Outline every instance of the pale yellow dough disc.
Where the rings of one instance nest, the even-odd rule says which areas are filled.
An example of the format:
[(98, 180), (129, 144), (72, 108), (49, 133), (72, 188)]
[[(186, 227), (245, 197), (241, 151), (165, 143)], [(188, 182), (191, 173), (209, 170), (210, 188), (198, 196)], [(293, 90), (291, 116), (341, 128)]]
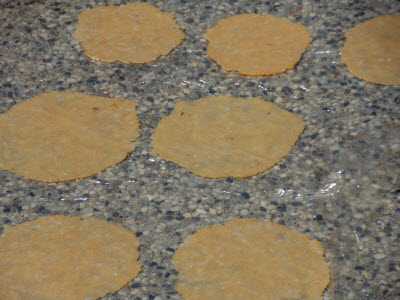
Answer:
[(345, 33), (346, 39), (342, 52), (342, 63), (346, 64), (349, 70), (354, 76), (369, 82), (387, 85), (400, 85), (400, 15), (386, 15), (379, 16), (358, 25)]
[(95, 218), (84, 218), (60, 216), (50, 216), (41, 218), (19, 225), (6, 228), (0, 238), (0, 299), (14, 300), (73, 299), (96, 299), (108, 293), (115, 292), (134, 279), (141, 270), (142, 264), (138, 260), (139, 256), (138, 249), (140, 242), (133, 232), (121, 226), (112, 224)]
[(86, 12), (80, 13), (78, 23), (76, 27), (75, 35), (76, 39), (80, 42), (85, 50), (86, 55), (95, 60), (106, 62), (114, 62), (118, 61), (126, 64), (135, 63), (145, 63), (153, 61), (162, 55), (166, 55), (177, 46), (185, 39), (185, 35), (175, 22), (174, 16), (170, 13), (165, 13), (150, 4), (138, 2), (134, 2), (127, 5), (118, 7), (116, 6), (98, 7)]
[(201, 229), (187, 239), (186, 243), (176, 251), (173, 260), (176, 269), (179, 273), (179, 278), (175, 288), (186, 300), (197, 300), (244, 299), (248, 300), (305, 299), (311, 300), (320, 298), (330, 280), (330, 270), (324, 259), (324, 252), (322, 246), (318, 241), (312, 240), (306, 235), (273, 222), (267, 222), (248, 219), (231, 219), (224, 226), (218, 225)]
[(132, 101), (93, 96), (77, 93), (53, 92), (43, 94), (13, 106), (7, 113), (0, 116), (0, 167), (7, 170), (38, 181), (53, 182), (69, 180), (91, 176), (125, 159), (126, 155), (134, 150), (133, 142), (139, 137), (139, 122), (136, 114), (135, 105)]
[(255, 76), (265, 76), (283, 73), (287, 70), (293, 69), (306, 50), (312, 39), (307, 29), (303, 25), (294, 23), (286, 19), (276, 17), (272, 15), (241, 14), (220, 20), (218, 24), (206, 31), (205, 38), (209, 41), (208, 50), (209, 57), (218, 63), (226, 71), (236, 71), (241, 74)]
[(206, 98), (191, 102), (179, 102), (170, 115), (160, 121), (152, 137), (154, 151), (164, 159), (174, 162), (184, 167), (197, 175), (210, 178), (233, 177), (246, 177), (255, 175), (268, 169), (280, 161), (290, 150), (304, 129), (304, 122), (293, 114), (261, 99), (244, 99), (221, 96), (222, 97)]

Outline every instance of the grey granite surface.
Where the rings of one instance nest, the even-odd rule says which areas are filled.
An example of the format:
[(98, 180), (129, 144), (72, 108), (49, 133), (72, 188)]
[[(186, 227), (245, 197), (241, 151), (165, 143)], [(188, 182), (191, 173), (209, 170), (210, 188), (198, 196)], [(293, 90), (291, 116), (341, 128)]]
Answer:
[[(93, 62), (84, 55), (82, 47), (72, 36), (79, 12), (98, 6), (124, 4), (128, 1), (80, 1), (0, 0), (0, 113), (6, 112), (11, 106), (41, 93), (51, 91), (71, 91), (134, 100), (137, 104), (142, 133), (136, 149), (125, 161), (90, 178), (61, 183), (49, 184), (28, 180), (16, 174), (0, 170), (0, 234), (5, 227), (48, 215), (94, 216), (131, 228), (141, 240), (140, 254), (144, 267), (140, 275), (117, 293), (107, 295), (103, 299), (182, 299), (173, 287), (178, 277), (171, 260), (174, 252), (188, 236), (200, 228), (225, 221), (235, 216), (275, 221), (307, 234), (323, 244), (333, 277), (332, 283), (325, 293), (326, 299), (400, 299), (400, 87), (372, 84), (353, 77), (339, 60), (346, 30), (377, 15), (400, 13), (400, 2), (395, 0), (269, 1), (188, 1), (184, 0), (148, 1), (164, 11), (172, 12), (187, 36), (186, 41), (168, 56), (146, 65), (128, 65)], [(150, 137), (159, 120), (171, 111), (177, 100), (190, 100), (221, 94), (247, 98), (258, 97), (274, 103), (302, 117), (306, 124), (306, 129), (291, 152), (274, 168), (251, 178), (214, 180), (199, 177), (176, 165), (151, 155)], [(301, 23), (309, 29), (314, 40), (296, 68), (278, 76), (249, 78), (225, 72), (206, 56), (207, 43), (201, 36), (220, 19), (239, 13), (269, 13)]]

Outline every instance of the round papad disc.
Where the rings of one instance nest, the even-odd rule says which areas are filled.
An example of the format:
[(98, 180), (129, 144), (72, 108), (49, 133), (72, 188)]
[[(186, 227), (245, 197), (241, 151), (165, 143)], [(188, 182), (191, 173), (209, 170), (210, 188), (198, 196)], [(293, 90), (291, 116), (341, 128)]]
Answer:
[(178, 102), (171, 114), (160, 121), (152, 137), (153, 143), (153, 150), (164, 159), (177, 163), (197, 175), (210, 178), (235, 177), (239, 178), (253, 176), (270, 168), (280, 161), (290, 150), (304, 129), (304, 122), (295, 115), (261, 99), (244, 99), (223, 96), (219, 97), (201, 99), (191, 102)]
[(115, 6), (97, 7), (89, 11), (79, 14), (79, 18), (75, 33), (75, 37), (82, 45), (85, 50), (85, 54), (92, 59), (104, 62), (121, 62), (126, 64), (135, 63), (145, 63), (153, 61), (162, 55), (166, 55), (177, 46), (185, 39), (185, 35), (175, 22), (174, 16), (170, 13), (165, 13), (150, 4), (139, 2), (135, 2), (119, 7)]
[(6, 228), (0, 238), (0, 299), (14, 300), (21, 299), (37, 300), (50, 299), (96, 299), (109, 293), (117, 291), (137, 276), (141, 269), (142, 265), (138, 260), (139, 256), (138, 249), (140, 242), (133, 232), (121, 226), (113, 224), (94, 218), (84, 218), (61, 216), (50, 216), (41, 218), (19, 225)]
[(127, 154), (134, 150), (134, 142), (139, 136), (139, 122), (136, 114), (135, 105), (132, 101), (93, 96), (77, 93), (57, 92), (43, 94), (15, 105), (7, 113), (0, 116), (0, 167), (28, 178), (40, 181), (51, 182), (64, 181), (91, 176), (124, 160)]
[(346, 39), (342, 52), (342, 61), (348, 68), (349, 72), (355, 76), (368, 82), (376, 83), (386, 85), (400, 85), (400, 15), (386, 15), (379, 16), (358, 25), (345, 33)]
[(226, 71), (236, 71), (240, 74), (254, 76), (265, 76), (283, 73), (287, 70), (292, 69), (299, 61), (306, 50), (312, 39), (308, 31), (303, 25), (294, 23), (287, 19), (279, 18), (269, 14), (264, 15), (248, 14), (241, 14), (220, 20), (215, 26), (207, 30), (205, 37), (209, 42), (208, 49), (208, 54), (210, 58), (218, 63)]
[(330, 281), (330, 270), (324, 259), (324, 252), (322, 246), (318, 241), (312, 240), (306, 235), (273, 222), (267, 222), (250, 219), (231, 219), (224, 225), (215, 225), (211, 227), (201, 229), (187, 239), (184, 245), (177, 250), (173, 258), (174, 265), (179, 274), (179, 278), (175, 288), (186, 300), (199, 300), (242, 299), (251, 300), (302, 299), (319, 300)]

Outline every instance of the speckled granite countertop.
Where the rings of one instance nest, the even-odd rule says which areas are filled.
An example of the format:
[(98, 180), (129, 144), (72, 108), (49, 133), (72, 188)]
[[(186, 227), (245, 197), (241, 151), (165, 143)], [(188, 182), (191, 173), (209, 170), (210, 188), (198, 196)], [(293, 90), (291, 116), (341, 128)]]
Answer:
[[(398, 299), (400, 295), (400, 188), (399, 181), (400, 159), (400, 87), (378, 85), (365, 82), (352, 76), (340, 62), (340, 53), (344, 40), (344, 31), (377, 15), (400, 13), (400, 2), (392, 0), (342, 1), (244, 1), (240, 0), (222, 1), (148, 1), (164, 11), (173, 12), (188, 39), (168, 56), (146, 65), (105, 64), (90, 61), (72, 35), (79, 12), (101, 5), (124, 4), (128, 1), (39, 1), (0, 0), (0, 112), (6, 112), (12, 105), (47, 91), (71, 91), (135, 100), (142, 128), (138, 147), (125, 161), (90, 178), (55, 184), (47, 184), (29, 180), (5, 171), (0, 171), (0, 234), (4, 227), (21, 223), (41, 216), (59, 214), (79, 216), (95, 216), (127, 227), (137, 233), (141, 241), (140, 253), (144, 266), (142, 273), (125, 288), (103, 299), (181, 299), (173, 287), (178, 276), (172, 264), (172, 255), (186, 237), (198, 229), (236, 217), (246, 217), (275, 221), (305, 233), (322, 242), (333, 274), (333, 281), (325, 295), (327, 299)], [(213, 180), (198, 177), (179, 167), (151, 155), (150, 137), (160, 118), (169, 114), (178, 99), (189, 100), (226, 93), (238, 97), (261, 97), (297, 114), (305, 120), (306, 128), (297, 144), (281, 163), (268, 171), (252, 178)], [(206, 42), (201, 36), (220, 19), (238, 13), (270, 13), (304, 24), (315, 39), (294, 71), (268, 78), (247, 78), (224, 72), (206, 56)]]

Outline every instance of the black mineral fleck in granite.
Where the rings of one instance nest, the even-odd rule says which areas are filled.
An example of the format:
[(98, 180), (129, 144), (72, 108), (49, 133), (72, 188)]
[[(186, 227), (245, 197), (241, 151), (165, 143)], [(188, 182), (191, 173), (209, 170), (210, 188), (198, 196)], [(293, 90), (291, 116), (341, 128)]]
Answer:
[[(358, 24), (378, 15), (400, 13), (400, 1), (243, 1), (146, 1), (173, 14), (186, 34), (186, 40), (168, 55), (148, 64), (138, 65), (111, 64), (91, 61), (73, 35), (79, 12), (98, 6), (121, 4), (118, 0), (81, 1), (75, 0), (54, 2), (49, 0), (17, 1), (0, 0), (0, 113), (4, 113), (14, 105), (44, 92), (57, 91), (81, 92), (99, 96), (118, 97), (136, 102), (142, 132), (136, 150), (124, 161), (90, 178), (67, 182), (47, 184), (33, 181), (0, 169), (0, 234), (6, 227), (47, 215), (93, 216), (130, 228), (141, 241), (140, 256), (144, 266), (138, 277), (122, 289), (101, 299), (182, 299), (174, 289), (178, 276), (172, 262), (173, 255), (189, 235), (204, 227), (222, 223), (235, 217), (274, 221), (306, 234), (322, 243), (332, 274), (333, 281), (325, 293), (326, 299), (399, 299), (400, 236), (399, 209), (400, 87), (368, 83), (352, 76), (341, 62), (341, 50), (345, 41), (344, 32)], [(199, 177), (172, 163), (166, 162), (152, 154), (151, 136), (160, 119), (170, 113), (177, 102), (220, 95), (248, 98), (259, 97), (299, 116), (304, 120), (306, 127), (299, 141), (282, 161), (269, 170), (254, 177), (241, 179), (229, 178), (215, 180)], [(270, 13), (303, 24), (310, 31), (313, 41), (294, 70), (272, 77), (244, 77), (232, 72), (225, 72), (207, 56), (207, 42), (203, 37), (204, 33), (219, 20), (240, 13)]]
[(245, 192), (241, 192), (240, 194), (243, 199), (249, 199), (250, 197), (249, 193)]

